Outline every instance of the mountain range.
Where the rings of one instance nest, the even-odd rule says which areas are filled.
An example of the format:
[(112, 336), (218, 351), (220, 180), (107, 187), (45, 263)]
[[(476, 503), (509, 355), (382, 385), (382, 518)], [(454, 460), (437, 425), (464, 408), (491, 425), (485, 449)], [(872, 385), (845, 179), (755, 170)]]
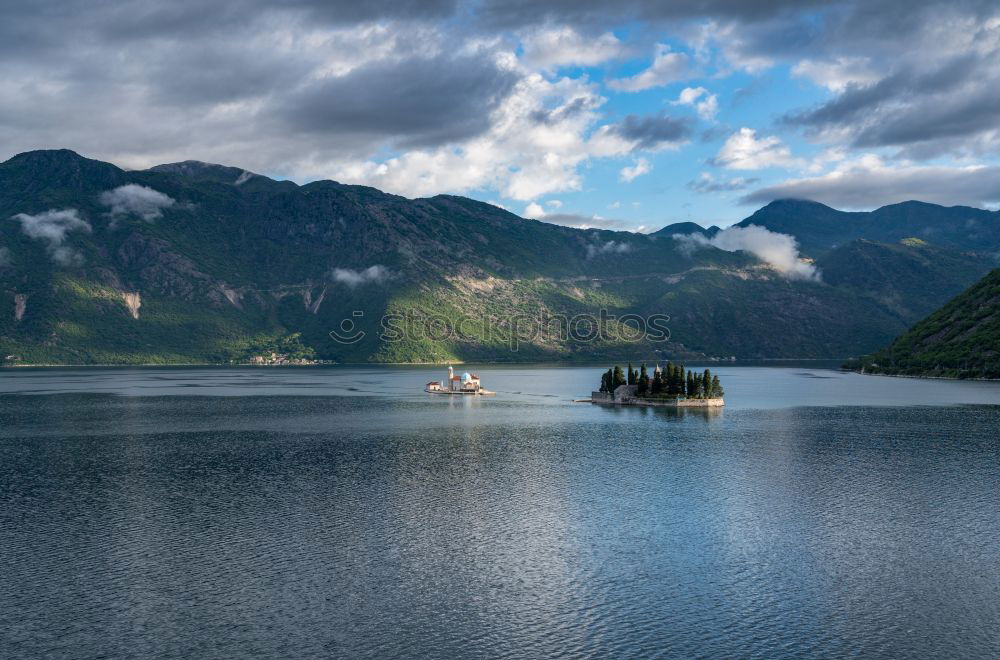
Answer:
[[(651, 234), (567, 227), (519, 217), (497, 206), (452, 195), (412, 200), (367, 187), (320, 181), (299, 185), (231, 167), (188, 161), (132, 172), (63, 149), (21, 153), (0, 165), (0, 357), (23, 364), (188, 363), (243, 361), (261, 352), (298, 350), (326, 360), (396, 362), (684, 357), (836, 358), (873, 352), (990, 271), (1000, 253), (1000, 213), (906, 201), (867, 213), (844, 213), (814, 202), (784, 199), (767, 205), (731, 229), (705, 228), (693, 223), (673, 224)], [(670, 341), (628, 341), (625, 317), (669, 316)], [(588, 318), (602, 318), (607, 332), (588, 333)], [(548, 325), (542, 334), (529, 331), (539, 321)], [(572, 333), (561, 322), (581, 319)]]

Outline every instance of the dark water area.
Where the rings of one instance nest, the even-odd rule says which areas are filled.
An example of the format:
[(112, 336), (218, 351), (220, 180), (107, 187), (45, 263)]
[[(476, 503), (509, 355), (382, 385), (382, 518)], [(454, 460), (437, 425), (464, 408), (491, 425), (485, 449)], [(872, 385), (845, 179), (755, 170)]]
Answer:
[(571, 401), (588, 392), (600, 368), (480, 368), (485, 386), (500, 392), (494, 399), (424, 395), (419, 387), (441, 371), (433, 368), (24, 370), (0, 372), (0, 658), (643, 657), (998, 657), (1000, 647), (1000, 385), (867, 377), (807, 367), (718, 367), (727, 389), (727, 409), (711, 412), (598, 407)]

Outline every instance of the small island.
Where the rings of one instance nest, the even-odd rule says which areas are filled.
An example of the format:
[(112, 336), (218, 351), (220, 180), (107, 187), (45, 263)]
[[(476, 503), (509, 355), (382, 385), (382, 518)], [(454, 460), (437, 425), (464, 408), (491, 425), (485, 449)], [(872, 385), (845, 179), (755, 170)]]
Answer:
[(461, 377), (454, 374), (453, 366), (449, 366), (447, 379), (444, 383), (437, 381), (428, 382), (425, 386), (424, 391), (430, 393), (437, 394), (460, 395), (487, 396), (495, 395), (495, 392), (489, 391), (482, 387), (480, 380), (477, 375), (466, 372)]
[(668, 362), (665, 369), (656, 364), (651, 377), (644, 363), (637, 372), (629, 363), (626, 372), (618, 365), (602, 374), (600, 390), (592, 392), (591, 403), (607, 405), (628, 405), (659, 406), (679, 408), (698, 407), (724, 407), (724, 390), (718, 377), (706, 369), (701, 373), (686, 369), (683, 365)]

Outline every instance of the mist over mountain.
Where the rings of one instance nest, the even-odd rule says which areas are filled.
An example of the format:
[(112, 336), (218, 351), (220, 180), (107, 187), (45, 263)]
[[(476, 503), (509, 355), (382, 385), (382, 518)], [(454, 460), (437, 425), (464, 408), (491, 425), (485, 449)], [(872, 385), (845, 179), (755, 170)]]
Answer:
[[(584, 359), (681, 355), (751, 358), (841, 357), (873, 351), (988, 272), (1000, 251), (1000, 223), (996, 212), (909, 202), (866, 213), (844, 213), (814, 202), (774, 201), (731, 229), (719, 230), (681, 222), (651, 234), (571, 228), (519, 217), (493, 205), (448, 195), (409, 200), (368, 187), (319, 181), (299, 186), (234, 167), (187, 161), (131, 172), (63, 150), (25, 152), (0, 165), (0, 356), (16, 356), (21, 363), (116, 363), (225, 362), (278, 346), (292, 334), (321, 358), (340, 361), (404, 361)], [(632, 343), (599, 337), (595, 341), (554, 331), (513, 339), (511, 320), (598, 315), (602, 309), (613, 315), (669, 315), (670, 341)], [(413, 331), (389, 340), (380, 322), (387, 314), (408, 318)], [(474, 318), (457, 333), (433, 333), (434, 326)], [(361, 336), (349, 343), (332, 337), (346, 322)]]

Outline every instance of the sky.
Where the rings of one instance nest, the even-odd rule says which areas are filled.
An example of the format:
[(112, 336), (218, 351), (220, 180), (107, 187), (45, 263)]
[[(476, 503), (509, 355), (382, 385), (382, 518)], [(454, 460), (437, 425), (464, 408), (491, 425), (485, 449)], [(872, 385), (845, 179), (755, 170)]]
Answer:
[(368, 185), (411, 198), (456, 193), (496, 204), (522, 216), (573, 226), (649, 231), (679, 220), (726, 227), (777, 197), (809, 198), (845, 210), (866, 210), (908, 199), (995, 209), (1000, 203), (1000, 5), (994, 1), (632, 0), (366, 0), (212, 0), (32, 0), (0, 0), (0, 159), (33, 149), (64, 148), (133, 169), (190, 159), (223, 164), (301, 183), (321, 179)]

